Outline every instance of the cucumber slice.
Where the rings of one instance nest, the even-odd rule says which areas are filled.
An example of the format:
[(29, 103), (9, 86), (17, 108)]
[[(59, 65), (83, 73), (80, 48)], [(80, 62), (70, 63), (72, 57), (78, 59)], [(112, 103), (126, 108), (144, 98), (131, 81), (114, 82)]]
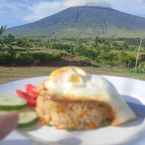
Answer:
[(36, 123), (37, 121), (37, 116), (35, 112), (33, 111), (26, 111), (24, 112), (20, 112), (19, 117), (18, 127), (23, 128), (29, 127)]
[(17, 96), (6, 95), (4, 94), (0, 94), (0, 110), (7, 111), (13, 111), (22, 109), (27, 106), (26, 103), (26, 101)]

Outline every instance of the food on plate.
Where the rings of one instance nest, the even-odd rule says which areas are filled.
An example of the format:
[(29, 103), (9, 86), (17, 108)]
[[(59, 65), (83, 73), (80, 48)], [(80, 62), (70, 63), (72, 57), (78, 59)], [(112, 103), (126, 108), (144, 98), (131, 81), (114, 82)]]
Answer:
[(29, 111), (24, 111), (19, 113), (19, 118), (18, 127), (22, 128), (26, 127), (30, 127), (31, 126), (37, 122), (37, 116), (35, 111), (33, 111), (27, 110)]
[[(20, 128), (29, 127), (34, 124), (37, 120), (37, 116), (35, 110), (32, 108), (28, 107), (26, 100), (21, 96), (21, 97), (16, 96), (12, 95), (5, 94), (1, 94), (0, 97), (0, 115), (4, 115), (10, 113), (8, 112), (12, 112), (12, 111), (17, 113), (19, 117), (18, 123), (18, 127)], [(30, 84), (28, 84), (26, 88), (30, 87)], [(17, 93), (22, 90), (17, 91), (19, 90), (16, 91)], [(20, 92), (19, 95), (21, 94), (22, 95)], [(32, 85), (31, 86), (32, 88)]]
[[(107, 80), (103, 77), (86, 73), (85, 71), (78, 67), (63, 67), (57, 69), (50, 74), (47, 80), (45, 80), (37, 87), (31, 84), (27, 84), (24, 90), (17, 89), (16, 92), (17, 96), (4, 95), (0, 94), (0, 111), (17, 111), (19, 114), (19, 127), (29, 127), (37, 121), (37, 116), (45, 124), (53, 126), (57, 128), (70, 129), (92, 129), (108, 125), (119, 125), (126, 122), (130, 121), (136, 118), (135, 114), (129, 107), (125, 101), (120, 95), (117, 91), (115, 87)], [(36, 109), (36, 112), (33, 110)]]
[[(36, 112), (32, 110), (24, 109), (26, 110), (20, 110), (16, 112), (16, 110), (14, 113), (18, 114), (18, 128), (25, 128), (30, 127), (36, 123), (37, 121), (37, 117), (38, 119)], [(6, 111), (0, 111), (0, 116), (4, 116), (8, 114), (12, 114), (10, 112), (5, 110)]]
[(37, 87), (31, 84), (27, 84), (25, 90), (24, 91), (19, 89), (16, 90), (16, 92), (17, 96), (18, 96), (25, 100), (26, 101), (28, 106), (31, 107), (35, 107), (36, 103), (36, 99), (38, 95), (38, 92)]
[(25, 101), (22, 99), (16, 96), (12, 96), (7, 94), (0, 94), (0, 110), (5, 110), (9, 111), (7, 110), (12, 111), (22, 109), (26, 107), (26, 101)]
[(93, 74), (87, 74), (85, 71), (78, 67), (63, 67), (58, 69), (57, 69), (50, 74), (47, 80), (44, 81), (39, 87), (39, 94), (37, 98), (36, 111), (41, 121), (45, 124), (49, 124), (57, 128), (74, 129), (91, 129), (96, 128), (107, 125), (119, 125), (128, 121), (135, 119), (136, 117), (135, 113), (131, 110), (125, 101), (120, 95), (112, 84), (107, 80), (101, 76), (91, 75)]

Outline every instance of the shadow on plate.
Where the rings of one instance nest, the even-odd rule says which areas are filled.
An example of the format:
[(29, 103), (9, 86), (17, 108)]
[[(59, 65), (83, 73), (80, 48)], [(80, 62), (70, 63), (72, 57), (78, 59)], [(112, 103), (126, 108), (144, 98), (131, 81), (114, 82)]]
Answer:
[(56, 142), (50, 143), (44, 143), (35, 141), (33, 142), (34, 141), (22, 140), (9, 140), (0, 142), (0, 145), (41, 145), (39, 144), (44, 145), (80, 145), (82, 141), (79, 139), (74, 137), (70, 138), (72, 137), (68, 138), (70, 137), (66, 138), (65, 140), (65, 138)]
[(121, 127), (128, 127), (140, 125), (144, 120), (145, 118), (145, 106), (142, 102), (135, 98), (128, 96), (123, 95), (123, 97), (127, 98), (127, 100), (133, 100), (131, 101), (127, 101), (128, 104), (131, 109), (133, 110), (137, 117), (136, 120), (126, 123), (122, 124)]
[(55, 142), (45, 143), (44, 143), (37, 141), (35, 141), (31, 144), (34, 145), (41, 145), (39, 144), (44, 145), (80, 145), (82, 142), (79, 138), (75, 137), (67, 137), (63, 139)]
[[(32, 137), (30, 138), (30, 137), (27, 132), (30, 131), (40, 129), (38, 128), (42, 127), (42, 124), (38, 123), (37, 124), (30, 128), (21, 129), (17, 130), (23, 135), (27, 137), (31, 139), (30, 140), (33, 142), (29, 145), (40, 145), (40, 144), (43, 145), (79, 145), (83, 142), (79, 139), (80, 138), (74, 137), (80, 134), (80, 132), (78, 131), (74, 132), (76, 131), (71, 131), (76, 134), (75, 136), (71, 137), (73, 136), (67, 136), (62, 139), (55, 141), (46, 142), (41, 140), (39, 140), (39, 138)], [(10, 145), (12, 144), (7, 144)], [(22, 143), (21, 145), (23, 145)], [(28, 145), (30, 144), (26, 144)]]
[(7, 140), (5, 141), (0, 141), (0, 145), (31, 145), (33, 143), (31, 141), (25, 140)]

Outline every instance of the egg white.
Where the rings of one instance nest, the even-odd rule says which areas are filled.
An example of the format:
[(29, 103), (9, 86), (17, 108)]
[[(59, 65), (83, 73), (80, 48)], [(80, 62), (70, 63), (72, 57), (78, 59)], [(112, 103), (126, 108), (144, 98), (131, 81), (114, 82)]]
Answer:
[[(83, 101), (97, 101), (104, 102), (110, 105), (112, 108), (116, 116), (114, 121), (113, 124), (116, 125), (123, 123), (127, 121), (135, 119), (136, 115), (134, 113), (129, 107), (125, 101), (120, 95), (116, 89), (109, 81), (104, 78), (100, 76), (88, 74), (82, 74), (75, 71), (71, 71), (69, 72), (61, 74), (59, 77), (49, 77), (48, 80), (46, 80), (44, 84), (46, 89), (48, 90), (49, 95), (55, 96), (55, 99), (61, 100), (66, 99), (74, 101), (80, 100)], [(77, 78), (77, 81), (73, 81), (71, 80), (72, 76)]]

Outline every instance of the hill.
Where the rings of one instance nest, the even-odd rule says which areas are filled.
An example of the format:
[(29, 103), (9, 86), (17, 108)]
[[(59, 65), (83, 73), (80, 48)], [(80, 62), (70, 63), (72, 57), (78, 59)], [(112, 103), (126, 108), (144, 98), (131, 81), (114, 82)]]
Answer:
[(136, 16), (135, 15), (127, 14), (111, 8), (106, 8), (94, 6), (82, 6), (80, 7), (72, 7), (50, 16), (42, 19), (38, 21), (20, 26), (15, 27), (8, 29), (7, 33), (11, 33), (17, 36), (23, 36), (40, 37), (44, 36), (51, 37), (56, 38), (54, 37), (64, 38), (88, 37), (102, 36), (105, 37), (136, 37), (145, 36), (145, 18)]

